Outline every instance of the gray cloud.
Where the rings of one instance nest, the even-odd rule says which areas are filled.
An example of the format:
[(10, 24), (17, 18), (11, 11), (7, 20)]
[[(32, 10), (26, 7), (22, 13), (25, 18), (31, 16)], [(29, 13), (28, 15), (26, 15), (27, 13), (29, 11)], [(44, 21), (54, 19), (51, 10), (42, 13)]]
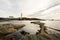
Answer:
[[(0, 16), (4, 16), (4, 17), (10, 16), (11, 15), (16, 17), (16, 16), (20, 16), (20, 14), (22, 12), (24, 16), (27, 16), (27, 15), (33, 14), (32, 16), (34, 16), (37, 14), (38, 15), (41, 16), (41, 15), (44, 15), (44, 13), (40, 13), (49, 10), (51, 8), (57, 5), (60, 5), (60, 1), (59, 0), (0, 0)], [(34, 12), (36, 12), (36, 14)], [(38, 11), (38, 12), (37, 12)], [(34, 13), (34, 14), (33, 13)], [(38, 13), (38, 14), (37, 13)], [(40, 15), (39, 14), (40, 14)]]
[[(47, 8), (45, 9), (43, 9), (29, 16), (33, 17), (44, 18), (55, 18), (53, 17), (58, 18), (60, 19), (59, 16), (60, 14), (59, 10), (60, 12), (59, 8), (60, 10), (60, 8), (59, 4), (60, 6), (60, 1), (58, 0), (54, 0), (50, 1)], [(53, 13), (54, 17), (52, 15)], [(59, 7), (55, 7), (58, 6), (59, 6)], [(56, 14), (57, 12), (57, 16)], [(45, 14), (45, 12), (46, 12), (46, 13)], [(55, 15), (56, 15), (56, 16), (55, 17)]]

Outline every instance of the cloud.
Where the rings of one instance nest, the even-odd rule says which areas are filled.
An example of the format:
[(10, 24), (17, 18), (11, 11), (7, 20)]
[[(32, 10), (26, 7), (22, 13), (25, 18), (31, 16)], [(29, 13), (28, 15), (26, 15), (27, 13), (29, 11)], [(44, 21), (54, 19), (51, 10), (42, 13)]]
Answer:
[[(36, 12), (39, 11), (38, 14), (36, 13), (38, 15), (40, 14), (42, 15), (43, 13), (39, 13), (39, 12), (41, 12), (42, 9), (43, 11), (48, 10), (50, 8), (55, 6), (60, 3), (60, 2), (59, 0), (0, 0), (0, 16), (4, 15), (3, 17), (11, 16), (12, 15), (12, 16), (15, 16), (15, 17), (20, 16), (21, 12), (23, 13), (23, 16), (26, 16), (34, 13), (34, 16), (35, 16), (35, 13), (34, 12)], [(55, 4), (56, 4), (56, 5)], [(40, 10), (40, 11), (39, 10)], [(5, 15), (4, 15), (5, 14)]]
[(59, 5), (57, 6), (56, 6), (52, 8), (50, 8), (50, 9), (45, 11), (44, 13), (43, 11), (43, 15), (39, 16), (42, 18), (46, 18), (50, 19), (48, 18), (55, 19), (60, 19), (60, 5)]
[[(17, 10), (18, 7), (17, 7), (15, 3), (12, 3), (8, 0), (0, 0), (0, 16), (4, 17), (11, 16), (9, 15), (16, 16)], [(4, 16), (2, 16), (2, 15), (3, 15)]]
[(59, 5), (57, 6), (56, 6), (45, 11), (40, 14), (41, 13), (37, 14), (35, 14), (37, 15), (32, 17), (35, 17), (43, 19), (60, 19), (60, 5)]
[[(59, 11), (60, 7), (59, 4), (60, 6), (60, 1), (58, 0), (52, 0), (50, 1), (49, 2), (46, 9), (39, 10), (39, 11), (31, 15), (30, 16), (30, 17), (34, 17), (43, 18), (58, 18), (59, 20), (60, 11), (59, 13), (60, 9)], [(59, 14), (56, 14), (57, 13)]]

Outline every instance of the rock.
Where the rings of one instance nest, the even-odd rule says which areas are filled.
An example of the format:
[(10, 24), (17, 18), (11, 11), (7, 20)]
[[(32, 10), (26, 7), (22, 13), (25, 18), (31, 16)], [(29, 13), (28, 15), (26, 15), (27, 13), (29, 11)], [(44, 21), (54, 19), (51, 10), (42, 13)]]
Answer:
[(40, 26), (45, 24), (46, 23), (38, 22), (31, 22), (31, 23), (40, 25)]
[(12, 39), (19, 40), (25, 36), (29, 34), (29, 33), (24, 31), (24, 30), (17, 32), (10, 34), (9, 34), (5, 36), (6, 40), (8, 38), (9, 39), (11, 39), (14, 40)]
[(22, 28), (26, 25), (22, 24), (14, 24), (13, 26), (15, 29)]
[[(44, 34), (49, 34), (45, 31), (47, 30), (45, 26), (43, 25), (46, 23), (38, 22), (31, 22), (31, 23), (40, 25), (40, 28), (39, 33), (43, 35)], [(38, 33), (37, 32), (37, 34), (38, 34)]]
[(38, 22), (31, 22), (31, 23), (40, 25), (40, 28), (44, 27), (44, 24), (46, 23)]
[(0, 24), (0, 34), (5, 34), (12, 33), (16, 32), (18, 28), (21, 28), (25, 26), (24, 24), (19, 24), (21, 25), (15, 24)]

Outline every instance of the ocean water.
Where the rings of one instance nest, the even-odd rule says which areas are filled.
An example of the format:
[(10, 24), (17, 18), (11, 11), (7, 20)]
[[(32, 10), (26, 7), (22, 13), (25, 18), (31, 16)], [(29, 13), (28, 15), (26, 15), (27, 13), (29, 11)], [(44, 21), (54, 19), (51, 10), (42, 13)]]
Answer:
[[(60, 33), (60, 31), (55, 31), (58, 30), (60, 30), (60, 21), (40, 21), (44, 23), (45, 23), (45, 27), (46, 25), (48, 30), (46, 31), (51, 34), (58, 33)], [(53, 28), (54, 29), (49, 29), (51, 28)], [(52, 30), (55, 29), (56, 29), (56, 30)], [(50, 27), (50, 28), (49, 28), (49, 27)]]
[[(19, 20), (5, 21), (5, 22), (0, 22), (0, 24), (12, 23), (12, 24), (25, 24), (26, 26), (19, 30), (25, 30), (26, 32), (29, 32), (29, 33), (34, 34), (37, 32), (37, 30), (39, 30), (40, 28), (39, 28), (39, 25), (36, 24), (29, 23), (33, 21), (18, 21)], [(60, 30), (60, 21), (39, 21), (45, 23), (45, 26)], [(48, 28), (50, 32), (51, 29)], [(33, 20), (34, 21), (34, 20)]]

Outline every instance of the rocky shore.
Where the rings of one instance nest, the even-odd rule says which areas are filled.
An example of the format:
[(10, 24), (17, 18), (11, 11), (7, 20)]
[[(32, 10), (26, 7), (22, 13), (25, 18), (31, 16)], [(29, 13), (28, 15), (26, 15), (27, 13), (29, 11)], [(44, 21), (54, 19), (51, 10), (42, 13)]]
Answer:
[[(25, 26), (25, 24), (0, 24), (0, 40), (2, 40), (2, 39), (4, 40), (3, 38), (7, 35), (11, 34), (18, 31), (18, 29), (23, 28)], [(2, 38), (2, 39), (1, 39)]]
[[(40, 28), (41, 29), (37, 31), (39, 32), (35, 32), (37, 33), (32, 35), (27, 32), (23, 31), (16, 32), (19, 31), (17, 30), (22, 28), (26, 25), (24, 24), (9, 24), (11, 23), (7, 24), (0, 24), (0, 40), (60, 40), (60, 34), (58, 33), (53, 34), (49, 34), (46, 30), (49, 30), (45, 27), (47, 26), (44, 26), (45, 23), (39, 22), (32, 22), (30, 23), (37, 24), (38, 24)], [(53, 32), (52, 30), (51, 32)], [(49, 32), (50, 32), (51, 31), (49, 31)]]
[(37, 30), (41, 33), (40, 34), (44, 35), (42, 34), (47, 34), (46, 30), (48, 29), (44, 26), (46, 24), (38, 21), (36, 22), (32, 22), (30, 23), (37, 24), (38, 24), (40, 28), (40, 30)]
[(17, 29), (22, 28), (26, 25), (23, 24), (0, 24), (0, 33), (5, 34), (12, 33), (17, 31)]

